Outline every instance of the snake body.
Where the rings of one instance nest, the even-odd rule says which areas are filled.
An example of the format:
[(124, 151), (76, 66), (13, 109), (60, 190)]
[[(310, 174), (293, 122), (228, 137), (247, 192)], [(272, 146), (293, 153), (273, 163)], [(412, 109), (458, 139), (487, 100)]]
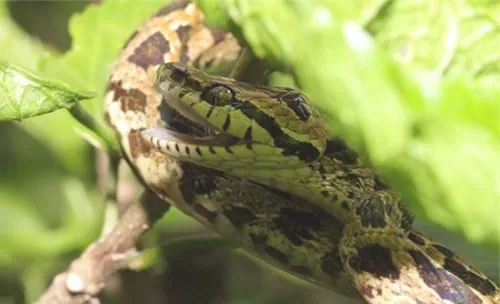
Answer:
[[(315, 111), (300, 94), (292, 90), (261, 87), (235, 82), (231, 79), (209, 76), (197, 70), (234, 61), (242, 50), (232, 34), (208, 29), (204, 24), (202, 11), (188, 1), (177, 1), (160, 10), (134, 33), (120, 53), (112, 70), (105, 98), (107, 118), (119, 137), (124, 155), (140, 180), (159, 197), (206, 225), (248, 252), (292, 274), (341, 293), (373, 303), (500, 303), (500, 290), (493, 282), (445, 247), (431, 241), (411, 228), (411, 217), (397, 197), (378, 179), (340, 139), (330, 138), (324, 133)], [(229, 98), (227, 88), (248, 99), (264, 121), (279, 126), (280, 138), (287, 138), (280, 143), (265, 124), (253, 125), (250, 141), (247, 129), (221, 119), (207, 119), (203, 104), (194, 112), (178, 104), (182, 89), (191, 88), (186, 83), (202, 82), (212, 89), (209, 100)], [(159, 72), (163, 69), (169, 73), (177, 69), (182, 69), (183, 84), (175, 89), (167, 84), (159, 93), (155, 87), (166, 83)], [(217, 153), (216, 149), (223, 149), (228, 158), (231, 154), (244, 155), (255, 165), (253, 173), (245, 176), (246, 163), (239, 169), (240, 162), (236, 158), (221, 162), (219, 157), (205, 156)], [(299, 172), (297, 181), (289, 184), (280, 182), (279, 175), (265, 173), (270, 170), (284, 175)], [(207, 130), (222, 130), (231, 136), (207, 134)], [(203, 86), (198, 86), (191, 95), (206, 92)], [(294, 123), (286, 126), (286, 117), (297, 117)], [(242, 111), (233, 111), (243, 121)], [(215, 84), (224, 84), (223, 88), (213, 89)], [(262, 177), (265, 182), (255, 183), (257, 177)], [(211, 135), (210, 145), (206, 144), (206, 137)], [(205, 99), (199, 95), (194, 101)], [(258, 149), (258, 154), (247, 152)]]

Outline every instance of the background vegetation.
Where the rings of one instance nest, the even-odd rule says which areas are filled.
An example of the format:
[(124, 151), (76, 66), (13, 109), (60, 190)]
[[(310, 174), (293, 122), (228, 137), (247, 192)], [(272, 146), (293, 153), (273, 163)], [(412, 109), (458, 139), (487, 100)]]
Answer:
[[(247, 41), (257, 55), (272, 58), (287, 70), (294, 70), (298, 84), (324, 113), (332, 132), (341, 135), (354, 147), (400, 192), (420, 219), (419, 227), (467, 257), (498, 281), (500, 230), (498, 220), (500, 197), (500, 109), (498, 86), (500, 71), (500, 5), (494, 0), (447, 1), (377, 0), (353, 1), (331, 0), (285, 1), (199, 0), (213, 24), (231, 29)], [(83, 2), (0, 2), (0, 61), (0, 120), (24, 119), (20, 122), (0, 122), (0, 270), (0, 303), (30, 303), (41, 294), (54, 274), (64, 269), (87, 245), (98, 237), (106, 216), (112, 218), (115, 211), (102, 201), (96, 181), (96, 163), (100, 157), (89, 143), (109, 150), (116, 144), (102, 129), (96, 129), (104, 138), (80, 124), (65, 110), (37, 116), (79, 102), (98, 120), (102, 119), (102, 96), (111, 62), (127, 38), (141, 22), (167, 1), (110, 0), (100, 5)], [(207, 244), (201, 248), (190, 247), (179, 253), (161, 252), (165, 256), (142, 273), (124, 272), (107, 291), (109, 302), (142, 299), (146, 293), (152, 301), (168, 299), (175, 303), (191, 303), (195, 300), (237, 303), (286, 303), (290, 301), (322, 303), (331, 297), (330, 293), (290, 278), (285, 279), (268, 268), (263, 269), (222, 245), (213, 248)], [(206, 230), (177, 211), (168, 215), (151, 235), (150, 241), (169, 240), (180, 235), (207, 234)], [(275, 82), (290, 82), (290, 78), (280, 76)]]

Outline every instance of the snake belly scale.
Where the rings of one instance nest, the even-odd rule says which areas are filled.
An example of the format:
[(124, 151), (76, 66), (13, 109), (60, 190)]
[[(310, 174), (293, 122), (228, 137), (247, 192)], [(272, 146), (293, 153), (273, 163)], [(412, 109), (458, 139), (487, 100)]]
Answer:
[[(305, 125), (299, 120), (307, 116), (317, 116), (314, 109), (295, 91), (254, 86), (208, 75), (197, 71), (235, 61), (242, 49), (230, 33), (208, 29), (203, 23), (204, 15), (192, 2), (181, 0), (162, 8), (135, 32), (119, 54), (111, 73), (105, 98), (106, 116), (119, 138), (125, 157), (143, 184), (168, 203), (196, 219), (250, 253), (288, 272), (322, 286), (369, 303), (500, 303), (500, 292), (497, 285), (445, 247), (431, 241), (411, 228), (411, 218), (404, 206), (340, 139), (330, 138), (322, 130), (320, 121)], [(154, 75), (160, 69), (182, 68), (188, 80), (202, 80), (209, 85), (221, 82), (233, 92), (249, 92), (253, 104), (271, 123), (278, 122), (287, 144), (275, 145), (275, 138), (266, 137), (268, 130), (258, 130), (258, 124), (253, 124), (251, 140), (246, 128), (227, 122), (207, 118), (202, 105), (195, 112), (179, 106), (180, 92), (155, 88), (163, 82)], [(255, 176), (244, 176), (244, 170), (234, 169), (239, 163), (234, 159), (227, 168), (216, 158), (186, 158), (187, 154), (196, 156), (198, 146), (203, 156), (213, 154), (210, 149), (222, 149), (244, 155), (249, 147), (260, 153), (245, 155), (256, 161)], [(276, 162), (288, 170), (300, 170), (298, 181), (289, 188), (265, 172), (276, 169)], [(300, 119), (283, 128), (283, 122), (265, 108), (267, 99), (271, 103), (278, 98), (290, 108), (276, 108), (285, 118), (293, 114)], [(228, 98), (227, 91), (223, 88), (211, 90), (211, 100)], [(207, 135), (207, 130), (218, 131), (222, 128), (229, 132), (230, 136)], [(199, 87), (189, 95), (194, 97), (204, 87)], [(259, 176), (264, 176), (264, 183), (253, 182)], [(173, 151), (166, 151), (165, 143), (172, 144)]]

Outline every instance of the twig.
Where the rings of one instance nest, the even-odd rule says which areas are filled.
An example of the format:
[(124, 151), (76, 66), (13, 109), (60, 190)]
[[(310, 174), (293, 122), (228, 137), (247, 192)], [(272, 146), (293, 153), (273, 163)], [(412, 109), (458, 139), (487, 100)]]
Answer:
[(107, 278), (122, 267), (129, 254), (135, 251), (135, 247), (141, 235), (151, 227), (169, 209), (169, 205), (147, 190), (142, 196), (139, 203), (132, 204), (123, 214), (112, 231), (107, 235), (90, 245), (82, 255), (72, 263), (67, 271), (57, 275), (49, 287), (36, 303), (41, 304), (64, 304), (99, 303), (97, 296), (104, 287)]
[(115, 200), (118, 204), (118, 212), (120, 216), (124, 212), (128, 209), (131, 204), (134, 204), (137, 197), (137, 193), (139, 193), (143, 187), (138, 181), (128, 163), (122, 158), (118, 164), (116, 164), (115, 178), (119, 181), (114, 188), (116, 196), (116, 200)]
[(115, 135), (110, 128), (106, 126), (103, 122), (97, 120), (80, 105), (77, 104), (68, 109), (68, 110), (73, 117), (81, 124), (97, 134), (104, 142), (108, 151), (114, 155), (120, 155), (120, 148)]

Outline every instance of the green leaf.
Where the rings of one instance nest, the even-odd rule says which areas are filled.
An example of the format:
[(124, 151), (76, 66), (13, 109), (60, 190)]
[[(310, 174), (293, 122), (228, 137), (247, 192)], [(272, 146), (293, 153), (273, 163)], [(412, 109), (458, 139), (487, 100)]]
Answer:
[(500, 1), (481, 1), (477, 3), (470, 1), (449, 1), (437, 0), (417, 1), (392, 1), (384, 7), (380, 17), (374, 20), (368, 27), (369, 31), (373, 33), (377, 41), (401, 62), (433, 72), (438, 75), (465, 77), (470, 77), (488, 89), (496, 88), (500, 79), (500, 57), (498, 53), (500, 42)]
[(223, 4), (223, 0), (196, 0), (192, 1), (204, 12), (205, 17), (205, 21), (208, 26), (214, 28), (218, 28), (227, 29), (232, 26), (230, 17), (227, 11), (220, 9)]
[(418, 135), (409, 141), (404, 152), (395, 159), (382, 165), (379, 169), (397, 189), (403, 193), (407, 201), (418, 202), (411, 207), (417, 214), (452, 231), (457, 231), (471, 241), (485, 245), (496, 251), (500, 229), (498, 222), (498, 204), (500, 197), (496, 189), (498, 182), (500, 143), (492, 133), (474, 124), (462, 123), (456, 121), (434, 120), (430, 119), (418, 127)]
[(350, 20), (356, 21), (363, 25), (365, 25), (369, 22), (383, 10), (387, 7), (386, 6), (393, 2), (388, 0), (361, 0), (355, 1), (333, 0), (325, 0), (324, 3), (329, 9), (335, 17), (345, 21)]
[(89, 94), (75, 92), (60, 84), (42, 79), (36, 76), (27, 70), (8, 63), (0, 63), (0, 120), (20, 120), (48, 113), (63, 108), (69, 108), (77, 102), (91, 98)]
[(440, 74), (444, 72), (451, 60), (457, 44), (458, 32), (458, 14), (455, 3), (450, 1), (433, 0), (417, 1), (392, 1), (385, 7), (380, 16), (369, 25), (368, 30), (372, 32), (379, 43), (385, 47), (394, 57), (405, 63), (409, 63)]

